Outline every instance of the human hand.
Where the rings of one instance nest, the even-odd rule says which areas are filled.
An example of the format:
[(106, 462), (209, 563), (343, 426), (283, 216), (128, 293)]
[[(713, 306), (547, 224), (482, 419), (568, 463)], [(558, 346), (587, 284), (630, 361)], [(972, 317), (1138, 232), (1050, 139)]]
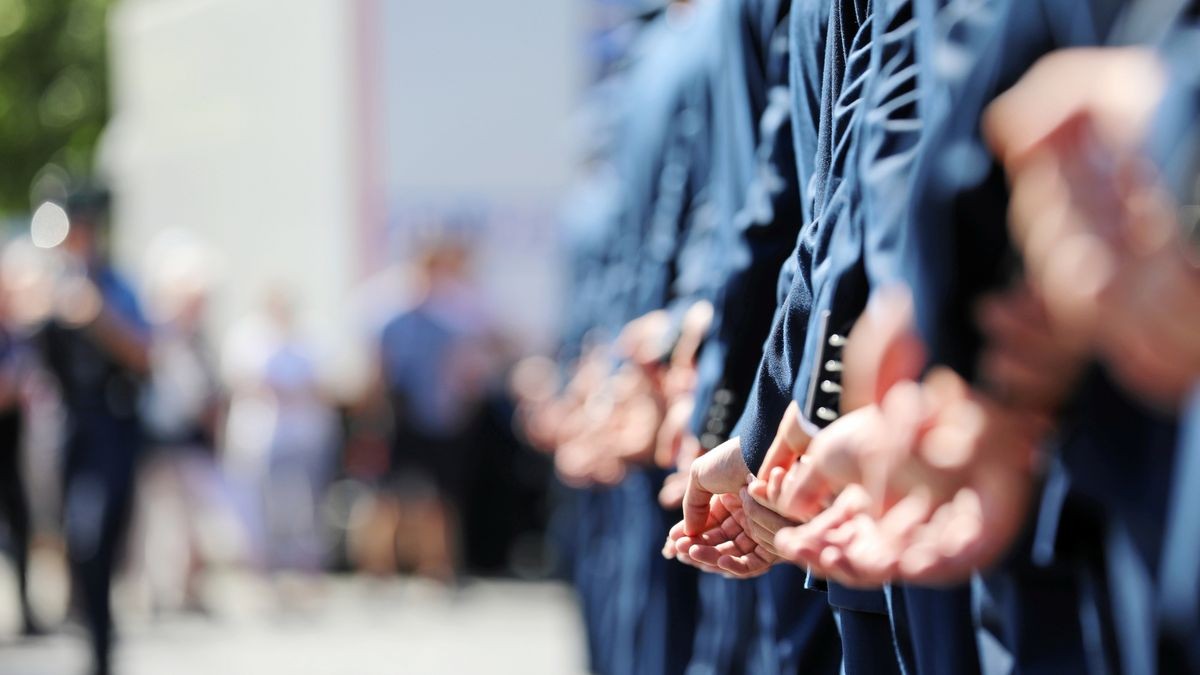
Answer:
[(707, 572), (742, 579), (760, 576), (779, 560), (770, 549), (759, 544), (747, 534), (748, 522), (741, 508), (742, 502), (738, 496), (727, 493), (713, 496), (704, 531), (696, 535), (687, 534), (684, 523), (680, 522), (671, 529), (663, 553), (665, 557), (673, 558)]

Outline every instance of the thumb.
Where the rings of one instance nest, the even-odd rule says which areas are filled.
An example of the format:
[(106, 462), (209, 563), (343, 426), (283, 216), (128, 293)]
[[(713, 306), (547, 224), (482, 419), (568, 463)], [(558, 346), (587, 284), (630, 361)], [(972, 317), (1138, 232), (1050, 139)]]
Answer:
[(844, 360), (846, 369), (843, 380), (843, 411), (848, 412), (867, 405), (880, 403), (891, 388), (899, 382), (918, 379), (926, 361), (924, 345), (916, 331), (913, 299), (910, 291), (903, 284), (884, 288), (873, 294), (866, 311), (850, 333), (847, 343)]
[(714, 312), (712, 304), (706, 301), (700, 301), (693, 304), (685, 313), (675, 349), (671, 356), (672, 364), (685, 365), (692, 365), (696, 363), (699, 351), (711, 326)]
[(708, 529), (711, 498), (716, 494), (735, 492), (748, 483), (748, 470), (742, 457), (740, 439), (734, 438), (718, 446), (699, 458), (693, 463), (689, 472), (689, 479), (683, 502), (683, 510), (685, 529), (689, 535), (697, 535)]
[(768, 449), (763, 462), (759, 470), (758, 476), (764, 480), (768, 478), (773, 468), (778, 467), (786, 469), (800, 456), (804, 454), (811, 440), (800, 424), (800, 412), (798, 403), (793, 401), (788, 406), (771, 445)]

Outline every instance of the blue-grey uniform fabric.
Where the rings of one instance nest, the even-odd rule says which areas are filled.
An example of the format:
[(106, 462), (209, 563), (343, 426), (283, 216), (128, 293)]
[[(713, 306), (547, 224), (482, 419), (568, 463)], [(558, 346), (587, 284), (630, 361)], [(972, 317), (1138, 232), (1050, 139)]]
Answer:
[[(829, 8), (818, 98), (813, 95), (816, 90), (804, 65), (794, 70), (802, 76), (793, 88), (793, 118), (796, 130), (797, 173), (804, 188), (802, 212), (806, 217), (791, 262), (780, 277), (787, 277), (787, 291), (778, 308), (744, 412), (735, 432), (740, 437), (747, 465), (756, 471), (795, 390), (804, 359), (821, 358), (809, 340), (816, 332), (824, 332), (820, 316), (839, 301), (831, 292), (835, 284), (826, 283), (861, 262), (861, 252), (848, 218), (852, 205), (851, 189), (858, 169), (852, 162), (856, 122), (865, 85), (869, 79), (872, 30), (870, 2), (834, 2)], [(843, 668), (848, 672), (898, 672), (884, 598), (880, 591), (860, 592), (832, 588), (828, 601), (836, 608), (843, 646)], [(799, 6), (793, 37), (814, 33), (811, 22), (816, 8)], [(811, 53), (812, 45), (792, 45), (798, 54)], [(815, 137), (810, 125), (817, 120)]]
[(561, 217), (562, 229), (562, 246), (566, 259), (566, 301), (563, 305), (558, 358), (561, 370), (565, 373), (581, 355), (588, 333), (602, 323), (605, 309), (605, 290), (602, 283), (606, 278), (605, 270), (616, 225), (619, 193), (615, 173), (607, 158), (596, 158), (585, 175), (580, 178), (567, 196)]
[[(715, 446), (714, 432), (719, 433), (733, 405), (727, 385), (714, 406), (714, 393), (727, 373), (739, 372), (725, 366), (723, 357), (734, 353), (728, 346), (729, 322), (735, 320), (746, 299), (729, 287), (736, 274), (778, 266), (760, 251), (747, 250), (745, 228), (737, 217), (760, 170), (755, 161), (759, 121), (766, 104), (771, 30), (782, 10), (775, 1), (739, 0), (719, 3), (721, 31), (720, 57), (714, 61), (713, 164), (708, 191), (710, 217), (715, 231), (708, 259), (692, 261), (710, 283), (701, 296), (714, 304), (713, 327), (699, 356), (695, 415), (693, 429), (706, 448)], [(761, 664), (761, 638), (756, 628), (756, 594), (754, 582), (725, 579), (716, 575), (702, 575), (699, 583), (700, 611), (692, 659), (687, 672), (692, 675), (753, 672)], [(755, 325), (745, 325), (738, 336), (755, 333)]]
[(780, 88), (786, 88), (786, 49), (779, 49), (775, 33), (784, 9), (778, 2), (746, 1), (727, 4), (724, 23), (730, 34), (718, 64), (716, 118), (714, 126), (714, 165), (711, 188), (713, 217), (719, 222), (719, 245), (709, 271), (715, 281), (712, 300), (714, 309), (712, 330), (699, 356), (694, 429), (705, 447), (711, 448), (726, 437), (745, 396), (745, 384), (757, 363), (757, 354), (775, 306), (773, 298), (756, 293), (765, 283), (773, 286), (780, 265), (791, 247), (798, 224), (777, 207), (777, 202), (793, 197), (785, 177), (778, 175), (773, 155), (791, 139), (778, 138), (787, 121), (786, 108), (772, 107), (770, 119), (764, 118), (770, 97)]
[[(862, 269), (845, 276), (842, 284), (863, 284), (861, 293), (891, 284), (902, 278), (902, 270), (912, 262), (904, 258), (903, 245), (911, 228), (906, 207), (911, 188), (911, 169), (918, 156), (923, 125), (919, 100), (919, 63), (933, 56), (921, 48), (929, 46), (918, 27), (937, 22), (936, 5), (905, 0), (878, 0), (874, 12), (874, 35), (870, 69), (874, 74), (867, 88), (857, 142), (858, 182), (858, 209), (851, 215), (861, 233)], [(902, 669), (907, 673), (978, 673), (981, 659), (976, 645), (970, 587), (929, 589), (895, 584), (886, 590), (894, 641)], [(821, 361), (815, 362), (805, 395), (810, 416), (822, 409), (837, 410), (836, 399), (826, 391), (825, 383), (837, 374), (822, 372)], [(847, 323), (831, 310), (826, 330), (845, 334)], [(851, 291), (844, 294), (851, 309), (862, 300)]]
[[(1005, 285), (1016, 270), (1004, 222), (1007, 194), (1002, 173), (979, 137), (979, 117), (987, 103), (1016, 80), (1039, 56), (1060, 47), (1101, 44), (1106, 40), (1121, 3), (1046, 1), (1037, 3), (995, 2), (982, 9), (972, 2), (972, 20), (964, 21), (959, 40), (934, 62), (935, 86), (926, 123), (936, 128), (917, 168), (913, 208), (914, 236), (909, 243), (918, 263), (908, 268), (918, 273), (908, 280), (915, 293), (918, 323), (935, 362), (949, 365), (970, 379), (981, 339), (971, 322), (972, 306), (983, 292)], [(1087, 645), (1087, 661), (1115, 668), (1104, 636), (1119, 635), (1121, 668), (1134, 672), (1146, 672), (1144, 636), (1147, 618), (1138, 587), (1147, 583), (1146, 570), (1154, 569), (1162, 510), (1161, 485), (1169, 469), (1170, 453), (1150, 450), (1172, 442), (1170, 426), (1120, 393), (1101, 373), (1086, 381), (1056, 444), (1061, 459), (1047, 484), (1068, 485), (1067, 498), (1055, 500), (1053, 508), (1084, 516), (1065, 520), (1052, 513), (1042, 521), (1065, 523), (1050, 535), (1051, 542), (1077, 559), (1077, 578), (1098, 578), (1100, 583), (1080, 585), (1086, 611), (1081, 618), (1085, 635), (1099, 636)], [(1037, 641), (1054, 639), (1027, 629), (1040, 626), (1030, 607), (1020, 636), (1035, 647), (1028, 652), (1052, 656), (1058, 652), (1037, 648)]]
[[(713, 222), (707, 217), (713, 98), (713, 64), (722, 38), (721, 3), (702, 3), (682, 12), (670, 11), (652, 25), (628, 75), (614, 163), (621, 188), (620, 242), (613, 283), (618, 285), (618, 300), (624, 307), (622, 323), (670, 304), (673, 299), (702, 293), (706, 282), (690, 261), (702, 259), (713, 235)], [(616, 591), (617, 617), (611, 668), (615, 673), (656, 673), (683, 672), (691, 658), (696, 614), (696, 570), (664, 560), (659, 553), (670, 525), (679, 519), (679, 513), (666, 513), (656, 504), (664, 473), (658, 469), (632, 469), (616, 491), (620, 504), (620, 568)]]
[[(714, 284), (710, 298), (714, 306), (714, 325), (700, 356), (694, 430), (707, 449), (724, 440), (740, 409), (759, 359), (759, 348), (767, 332), (775, 308), (774, 293), (779, 268), (795, 241), (800, 222), (788, 89), (787, 3), (776, 0), (745, 0), (724, 3), (722, 57), (717, 64), (711, 214), (716, 223), (719, 243), (706, 270)], [(701, 579), (702, 613), (691, 672), (830, 672), (837, 664), (840, 651), (829, 611), (820, 597), (807, 592), (787, 569), (755, 582), (735, 582), (711, 578)]]
[(1163, 554), (1161, 579), (1158, 596), (1162, 614), (1158, 666), (1162, 672), (1195, 672), (1200, 670), (1200, 516), (1200, 430), (1200, 385), (1194, 391), (1183, 415), (1179, 449), (1179, 457), (1171, 487), (1171, 512)]
[[(1053, 562), (1044, 566), (1031, 564), (1027, 545), (1019, 545), (1007, 562), (977, 581), (973, 605), (979, 630), (977, 646), (983, 672), (1079, 672), (1085, 665), (1078, 615), (1078, 597), (1071, 567)], [(936, 18), (919, 23), (922, 57), (919, 61), (920, 105), (927, 130), (946, 124), (949, 117), (961, 118), (962, 128), (966, 129), (974, 115), (976, 127), (980, 109), (965, 108), (958, 112), (955, 86), (962, 86), (980, 53), (995, 39), (1004, 14), (1003, 3), (917, 0), (918, 13)], [(926, 141), (924, 165), (953, 143), (941, 137)], [(903, 256), (915, 254), (918, 239), (911, 228), (896, 241)], [(907, 260), (907, 270), (916, 270), (922, 263), (919, 257)], [(918, 292), (916, 296), (918, 305), (932, 302)], [(908, 590), (908, 596), (925, 595), (924, 591)], [(1047, 639), (1049, 625), (1054, 627), (1054, 639)], [(955, 637), (961, 642), (967, 638), (960, 630)], [(925, 212), (914, 210), (912, 217), (916, 219)], [(946, 181), (944, 175), (929, 180)], [(936, 255), (953, 255), (948, 250)], [(956, 602), (963, 601), (961, 590)]]
[[(846, 204), (844, 196), (836, 197), (850, 153), (852, 123), (868, 71), (871, 36), (869, 2), (848, 0), (834, 3), (829, 7), (815, 143), (810, 128), (797, 128), (797, 176), (804, 187), (802, 211), (806, 218), (792, 255), (787, 290), (779, 304), (744, 411), (735, 428), (748, 466), (757, 471), (792, 395), (803, 358), (815, 358), (804, 353), (812, 317), (820, 312), (813, 307), (816, 284), (831, 275), (830, 242), (835, 230), (828, 206), (834, 202), (833, 215), (841, 212)], [(807, 121), (813, 118), (807, 81), (793, 89), (794, 119)], [(811, 158), (801, 154), (811, 146), (816, 148)], [(804, 16), (798, 18), (801, 27), (809, 26)], [(804, 44), (794, 48), (803, 52)]]
[[(819, 413), (838, 410), (838, 404), (818, 405), (808, 383), (812, 372), (829, 370), (831, 375), (820, 379), (837, 383), (830, 362), (840, 362), (834, 333), (847, 334), (840, 322), (851, 323), (865, 305), (866, 288), (862, 273), (862, 232), (854, 218), (860, 205), (860, 168), (856, 160), (867, 105), (863, 99), (878, 72), (872, 69), (876, 18), (873, 2), (834, 4), (829, 27), (814, 172), (808, 196), (812, 219), (806, 222), (801, 237), (800, 254), (808, 254), (807, 264), (800, 265), (800, 271), (808, 270), (808, 278), (793, 277), (793, 290), (811, 293), (812, 307), (802, 332), (795, 338), (802, 343), (788, 397), (798, 401), (805, 417), (822, 426), (832, 420)], [(865, 669), (875, 672), (892, 672), (898, 669), (891, 639), (886, 603), (881, 590), (852, 590), (836, 584), (828, 584), (828, 601), (838, 612), (847, 672)], [(869, 637), (874, 643), (861, 642)]]
[[(613, 172), (606, 161), (598, 158), (567, 196), (562, 216), (564, 248), (569, 262), (564, 317), (559, 355), (560, 371), (567, 374), (581, 354), (588, 332), (605, 323), (611, 303), (604, 286), (616, 225), (617, 192)], [(614, 539), (611, 535), (615, 521), (611, 491), (605, 488), (573, 489), (564, 487), (550, 527), (565, 560), (564, 567), (575, 587), (583, 614), (590, 671), (598, 673), (612, 672), (608, 661), (612, 654), (615, 617), (611, 590), (615, 582), (616, 563)]]
[(703, 3), (689, 10), (669, 11), (646, 27), (646, 36), (639, 42), (624, 84), (614, 150), (614, 166), (622, 195), (617, 256), (610, 282), (624, 308), (620, 324), (666, 305), (674, 280), (679, 249), (693, 214), (703, 203), (694, 197), (707, 185), (707, 165), (697, 155), (711, 147), (703, 141), (711, 116), (711, 65), (719, 28), (716, 4)]
[[(1157, 597), (1161, 615), (1158, 656), (1160, 672), (1200, 672), (1200, 506), (1200, 387), (1199, 383), (1181, 411), (1177, 462), (1171, 484), (1171, 495)], [(1200, 45), (1200, 22), (1194, 5), (1164, 43), (1161, 51), (1168, 70), (1169, 90), (1156, 122), (1150, 152), (1160, 166), (1171, 192), (1184, 208), (1181, 220), (1192, 256), (1200, 256), (1199, 218), (1200, 194), (1200, 62), (1195, 57)]]

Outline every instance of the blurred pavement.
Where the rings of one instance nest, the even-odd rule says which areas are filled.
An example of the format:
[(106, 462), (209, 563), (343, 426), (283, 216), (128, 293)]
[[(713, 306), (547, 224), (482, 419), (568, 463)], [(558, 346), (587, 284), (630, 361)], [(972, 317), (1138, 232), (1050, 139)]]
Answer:
[[(558, 584), (497, 581), (473, 581), (454, 593), (425, 582), (401, 579), (380, 581), (340, 576), (272, 584), (252, 577), (231, 576), (208, 586), (210, 614), (167, 614), (154, 618), (147, 612), (130, 609), (127, 588), (116, 663), (118, 675), (258, 675), (283, 672), (291, 675), (465, 673), (498, 673), (562, 675), (585, 672), (583, 633), (570, 591)], [(70, 675), (86, 671), (83, 629), (69, 624), (51, 636), (20, 642), (13, 637), (9, 608), (14, 598), (8, 570), (0, 570), (0, 675)]]

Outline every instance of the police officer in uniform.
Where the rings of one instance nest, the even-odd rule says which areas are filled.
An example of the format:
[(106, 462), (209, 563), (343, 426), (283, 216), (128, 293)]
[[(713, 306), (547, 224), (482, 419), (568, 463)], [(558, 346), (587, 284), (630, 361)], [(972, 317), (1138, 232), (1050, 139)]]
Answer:
[(76, 192), (67, 201), (71, 229), (63, 246), (65, 273), (59, 278), (57, 314), (41, 328), (37, 337), (45, 363), (58, 382), (68, 418), (63, 470), (64, 516), (68, 559), (91, 639), (94, 673), (103, 674), (110, 672), (113, 629), (109, 595), (130, 515), (141, 436), (137, 405), (141, 383), (148, 370), (148, 328), (133, 293), (109, 263), (104, 246), (109, 210), (108, 192), (90, 188)]

